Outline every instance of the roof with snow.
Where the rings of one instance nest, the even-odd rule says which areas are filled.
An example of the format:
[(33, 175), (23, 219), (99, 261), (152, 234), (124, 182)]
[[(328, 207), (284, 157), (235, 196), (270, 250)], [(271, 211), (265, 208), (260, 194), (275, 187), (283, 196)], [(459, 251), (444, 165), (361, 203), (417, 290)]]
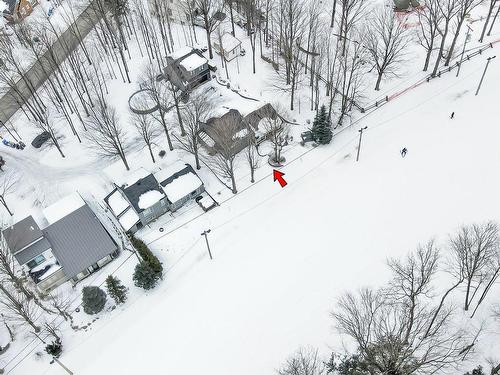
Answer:
[(175, 60), (176, 60), (183, 57), (187, 55), (193, 51), (193, 48), (192, 48), (188, 46), (185, 46), (181, 48), (176, 50), (169, 54), (167, 56)]
[(105, 198), (105, 200), (108, 204), (113, 212), (117, 217), (123, 213), (126, 209), (130, 207), (130, 203), (124, 198), (121, 192), (117, 189), (115, 189), (112, 193)]
[(207, 63), (207, 60), (203, 57), (199, 55), (196, 53), (192, 53), (186, 57), (181, 60), (180, 60), (179, 64), (184, 67), (187, 71), (192, 71), (197, 69), (203, 66)]
[(181, 165), (180, 163), (176, 163), (165, 170), (161, 170), (154, 175), (157, 177), (170, 203), (174, 203), (189, 195), (201, 187), (203, 183), (197, 175), (191, 165), (187, 164)]
[(143, 210), (147, 209), (151, 207), (157, 203), (163, 198), (164, 198), (164, 194), (157, 190), (151, 190), (146, 192), (139, 196), (138, 204), (139, 208), (143, 209)]
[(156, 191), (163, 195), (164, 194), (154, 176), (151, 173), (146, 176), (140, 179), (127, 187), (123, 188), (123, 192), (137, 213), (144, 211), (144, 208), (139, 206), (139, 200), (142, 195), (150, 191)]
[(130, 230), (134, 225), (138, 223), (140, 219), (136, 213), (133, 208), (129, 207), (118, 219), (120, 223), (124, 229), (126, 231)]
[(224, 33), (221, 38), (222, 40), (222, 46), (225, 51), (231, 51), (236, 48), (240, 46), (242, 42), (237, 38), (235, 37), (230, 33)]
[(86, 204), (78, 192), (76, 192), (71, 194), (60, 200), (48, 207), (43, 210), (43, 214), (50, 224), (52, 224), (56, 222), (80, 208)]

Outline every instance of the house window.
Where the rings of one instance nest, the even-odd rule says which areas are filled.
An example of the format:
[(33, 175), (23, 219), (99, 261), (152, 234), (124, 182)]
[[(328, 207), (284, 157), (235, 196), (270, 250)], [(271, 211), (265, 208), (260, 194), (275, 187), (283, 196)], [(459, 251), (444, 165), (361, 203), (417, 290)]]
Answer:
[(27, 263), (28, 268), (31, 269), (32, 269), (44, 262), (46, 260), (44, 256), (43, 255), (39, 255), (32, 260)]
[(143, 212), (145, 216), (150, 216), (153, 212), (153, 208), (151, 207), (148, 208), (143, 211)]

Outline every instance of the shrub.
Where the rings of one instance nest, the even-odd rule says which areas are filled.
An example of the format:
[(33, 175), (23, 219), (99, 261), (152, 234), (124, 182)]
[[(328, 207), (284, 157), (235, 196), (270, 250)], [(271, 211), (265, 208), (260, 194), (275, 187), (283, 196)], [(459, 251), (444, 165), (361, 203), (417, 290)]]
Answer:
[(62, 352), (62, 344), (60, 340), (56, 340), (49, 344), (45, 347), (45, 351), (50, 355), (54, 357), (59, 357), (59, 356)]
[(106, 285), (107, 291), (110, 296), (115, 302), (117, 305), (125, 302), (127, 298), (127, 294), (128, 290), (121, 282), (117, 277), (110, 275), (106, 278)]
[(140, 262), (140, 263), (136, 265), (133, 277), (134, 283), (137, 287), (140, 287), (147, 290), (154, 288), (161, 276), (151, 268), (148, 263), (144, 262)]
[(85, 313), (92, 315), (98, 313), (103, 310), (107, 299), (106, 294), (103, 290), (96, 286), (87, 286), (83, 288), (83, 292), (82, 303)]
[(145, 243), (141, 240), (133, 236), (130, 237), (132, 244), (139, 254), (142, 260), (147, 263), (154, 272), (158, 274), (161, 279), (163, 269), (162, 263), (159, 260), (151, 251)]
[(159, 157), (163, 158), (166, 154), (166, 151), (164, 150), (160, 150), (159, 155), (158, 153)]

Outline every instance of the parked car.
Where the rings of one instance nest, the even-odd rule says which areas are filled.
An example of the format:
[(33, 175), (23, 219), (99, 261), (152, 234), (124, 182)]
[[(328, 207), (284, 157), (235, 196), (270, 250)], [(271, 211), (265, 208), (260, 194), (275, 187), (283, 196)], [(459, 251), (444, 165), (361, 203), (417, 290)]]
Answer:
[(33, 147), (38, 148), (39, 148), (49, 139), (50, 139), (50, 133), (45, 131), (35, 137), (31, 143)]
[(245, 49), (241, 47), (240, 52), (240, 56), (245, 56), (246, 52), (246, 50)]

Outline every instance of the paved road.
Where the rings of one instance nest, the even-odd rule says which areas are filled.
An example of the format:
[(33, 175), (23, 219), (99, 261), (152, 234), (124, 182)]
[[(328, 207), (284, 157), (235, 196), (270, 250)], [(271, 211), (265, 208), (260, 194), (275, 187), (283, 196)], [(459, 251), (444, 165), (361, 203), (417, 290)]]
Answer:
[[(75, 33), (77, 29), (83, 38), (91, 31), (101, 18), (100, 14), (97, 13), (92, 9), (92, 2), (81, 14), (76, 21), (76, 27), (68, 28), (52, 46), (52, 50), (58, 65), (64, 61), (70, 52), (72, 52), (79, 44), (79, 39)], [(42, 58), (33, 65), (25, 74), (37, 90), (45, 81), (45, 74), (43, 73), (42, 66), (48, 74), (54, 72), (54, 67), (51, 62), (50, 51), (46, 51)], [(13, 116), (20, 107), (20, 99), (14, 90), (10, 89), (0, 99), (0, 121), (5, 122)], [(25, 98), (29, 98), (31, 94), (24, 81), (20, 79), (16, 84), (18, 89)]]

